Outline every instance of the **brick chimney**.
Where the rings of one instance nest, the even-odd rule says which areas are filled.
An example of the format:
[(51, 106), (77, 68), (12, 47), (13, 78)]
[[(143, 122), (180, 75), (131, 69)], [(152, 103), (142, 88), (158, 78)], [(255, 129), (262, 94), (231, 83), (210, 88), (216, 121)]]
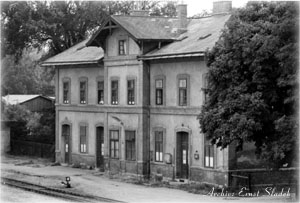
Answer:
[(179, 22), (178, 25), (178, 29), (185, 30), (186, 30), (187, 26), (187, 5), (185, 4), (178, 4), (177, 7), (177, 14)]
[(226, 14), (231, 12), (232, 10), (232, 1), (217, 1), (213, 2), (213, 15), (222, 14)]

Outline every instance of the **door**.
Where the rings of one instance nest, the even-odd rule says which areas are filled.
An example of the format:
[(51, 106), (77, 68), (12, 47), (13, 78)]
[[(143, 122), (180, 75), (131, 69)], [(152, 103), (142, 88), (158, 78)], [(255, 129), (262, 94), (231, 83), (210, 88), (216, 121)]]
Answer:
[(100, 170), (104, 171), (104, 142), (103, 127), (97, 127), (96, 130), (96, 166), (101, 169)]
[(188, 179), (189, 166), (188, 159), (189, 156), (188, 151), (189, 153), (188, 145), (189, 147), (188, 140), (188, 133), (186, 132), (178, 132), (177, 135), (177, 151), (176, 156), (177, 154), (176, 163), (176, 172), (177, 178)]
[(63, 125), (62, 128), (62, 134), (64, 146), (63, 148), (64, 152), (64, 162), (66, 163), (70, 163), (71, 148), (70, 143), (70, 126), (68, 125)]

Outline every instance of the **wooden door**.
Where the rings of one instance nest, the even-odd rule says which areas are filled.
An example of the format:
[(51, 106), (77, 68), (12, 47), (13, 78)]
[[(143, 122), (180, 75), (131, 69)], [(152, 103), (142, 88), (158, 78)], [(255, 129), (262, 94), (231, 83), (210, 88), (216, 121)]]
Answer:
[(68, 125), (63, 125), (62, 128), (62, 135), (64, 140), (63, 144), (64, 142), (64, 148), (63, 146), (64, 152), (64, 162), (66, 163), (70, 163), (71, 159), (70, 161), (71, 152), (70, 139), (70, 126)]
[(97, 127), (96, 130), (96, 166), (101, 169), (99, 170), (104, 170), (104, 140), (103, 127)]
[(176, 171), (177, 178), (188, 179), (189, 170), (189, 166), (188, 159), (189, 155), (188, 153), (189, 151), (188, 146), (189, 148), (188, 139), (188, 133), (184, 132), (178, 132), (177, 135), (177, 154), (176, 165), (177, 173)]

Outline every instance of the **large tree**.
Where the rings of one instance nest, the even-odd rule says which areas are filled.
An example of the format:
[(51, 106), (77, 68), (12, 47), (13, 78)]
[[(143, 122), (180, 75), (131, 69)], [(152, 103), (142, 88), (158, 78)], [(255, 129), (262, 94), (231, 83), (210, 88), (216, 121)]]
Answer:
[[(161, 3), (157, 1), (143, 1), (139, 2), (131, 1), (16, 1), (3, 1), (1, 4), (1, 21), (2, 33), (1, 37), (2, 81), (2, 94), (54, 94), (53, 80), (54, 71), (51, 67), (41, 69), (36, 63), (51, 56), (58, 54), (89, 36), (98, 28), (105, 19), (106, 15), (123, 14), (127, 14), (139, 4), (139, 9), (145, 9), (150, 10), (150, 15), (159, 15), (174, 16), (176, 12), (174, 3)], [(28, 57), (28, 51), (23, 50), (32, 47), (40, 49), (44, 54), (38, 59), (33, 60)]]
[(298, 71), (298, 2), (249, 2), (245, 8), (238, 9), (231, 17), (222, 33), (221, 37), (212, 50), (208, 52), (209, 82), (208, 86), (205, 90), (210, 97), (203, 106), (199, 119), (202, 131), (211, 141), (219, 147), (224, 148), (233, 143), (240, 151), (244, 142), (255, 142), (257, 155), (278, 167), (286, 163), (293, 164), (293, 159), (297, 160), (298, 144), (297, 134), (298, 128), (298, 100), (299, 102), (297, 77)]

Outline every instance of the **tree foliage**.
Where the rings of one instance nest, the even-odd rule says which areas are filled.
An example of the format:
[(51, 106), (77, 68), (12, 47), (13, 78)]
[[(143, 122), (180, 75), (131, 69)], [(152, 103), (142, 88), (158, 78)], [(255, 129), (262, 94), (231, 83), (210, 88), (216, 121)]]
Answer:
[(12, 139), (38, 142), (52, 144), (55, 142), (55, 110), (52, 108), (46, 109), (42, 112), (32, 112), (20, 105), (11, 105), (1, 104), (4, 105), (2, 115), (3, 118), (10, 121), (15, 121), (11, 125), (11, 135)]
[(256, 152), (260, 157), (274, 163), (275, 167), (287, 163), (292, 164), (297, 156), (297, 145), (298, 117), (297, 113), (299, 100), (297, 76), (298, 56), (298, 2), (250, 2), (245, 8), (239, 9), (232, 15), (214, 48), (208, 52), (209, 82), (207, 91), (209, 98), (202, 108), (199, 118), (201, 129), (213, 143), (222, 148), (226, 148), (231, 143), (236, 143), (237, 150), (241, 149), (244, 142), (254, 141), (257, 148)]
[[(54, 95), (54, 90), (53, 79), (54, 71), (51, 67), (45, 68), (41, 68), (37, 63), (49, 57), (58, 54), (91, 35), (103, 22), (108, 14), (113, 15), (129, 14), (131, 10), (139, 6), (139, 9), (145, 9), (149, 10), (151, 15), (159, 15), (174, 16), (176, 13), (174, 3), (170, 2), (166, 3), (161, 3), (157, 1), (143, 1), (139, 2), (133, 1), (1, 1), (1, 24), (2, 30), (1, 41), (2, 53), (1, 57), (2, 61), (2, 94), (41, 94)], [(33, 60), (26, 49), (36, 50), (32, 48), (38, 48), (42, 54), (38, 59)]]

